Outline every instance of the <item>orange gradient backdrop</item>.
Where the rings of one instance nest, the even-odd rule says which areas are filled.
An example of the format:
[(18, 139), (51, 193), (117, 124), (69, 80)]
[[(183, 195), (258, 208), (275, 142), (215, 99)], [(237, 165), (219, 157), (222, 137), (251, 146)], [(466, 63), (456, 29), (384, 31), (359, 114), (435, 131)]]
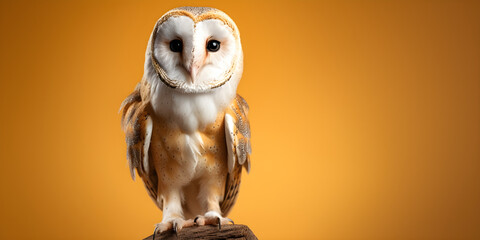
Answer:
[(216, 7), (228, 13), (239, 27), (245, 54), (245, 72), (237, 91), (249, 102), (253, 142), (252, 172), (244, 176), (239, 198), (230, 216), (238, 223), (248, 224), (260, 239), (480, 239), (480, 6), (478, 2), (452, 1), (173, 1), (2, 1), (0, 5), (0, 89), (1, 93), (0, 144), (1, 162), (0, 239), (139, 239), (152, 233), (154, 224), (161, 220), (161, 213), (147, 195), (142, 183), (130, 180), (126, 158), (124, 138), (117, 112), (121, 102), (133, 89), (142, 76), (145, 50), (149, 35), (157, 19), (171, 8), (187, 5)]

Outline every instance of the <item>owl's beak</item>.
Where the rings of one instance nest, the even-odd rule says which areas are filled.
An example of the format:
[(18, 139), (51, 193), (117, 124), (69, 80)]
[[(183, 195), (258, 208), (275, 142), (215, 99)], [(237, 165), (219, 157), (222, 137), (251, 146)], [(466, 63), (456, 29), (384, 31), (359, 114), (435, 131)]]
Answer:
[(198, 74), (205, 62), (205, 57), (203, 56), (197, 56), (193, 55), (191, 59), (189, 59), (189, 62), (184, 64), (185, 68), (190, 74), (190, 78), (191, 84), (194, 84), (196, 82)]
[(192, 64), (192, 65), (189, 70), (191, 78), (191, 83), (193, 84), (195, 82), (196, 78), (199, 68), (200, 67), (196, 64)]

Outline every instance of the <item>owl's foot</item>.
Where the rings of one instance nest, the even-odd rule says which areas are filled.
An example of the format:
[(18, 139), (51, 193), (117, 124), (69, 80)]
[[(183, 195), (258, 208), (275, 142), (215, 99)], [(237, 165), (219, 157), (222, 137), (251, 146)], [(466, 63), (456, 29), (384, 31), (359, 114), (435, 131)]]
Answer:
[(172, 218), (170, 219), (156, 224), (153, 236), (155, 237), (155, 235), (167, 231), (171, 229), (176, 233), (178, 233), (182, 228), (186, 227), (190, 227), (194, 225), (195, 224), (193, 220), (185, 220), (181, 218)]
[(226, 225), (230, 223), (234, 224), (233, 220), (226, 218), (222, 217), (219, 213), (213, 211), (209, 211), (203, 216), (198, 216), (194, 219), (194, 223), (199, 226), (208, 225), (217, 225), (220, 230), (222, 225)]

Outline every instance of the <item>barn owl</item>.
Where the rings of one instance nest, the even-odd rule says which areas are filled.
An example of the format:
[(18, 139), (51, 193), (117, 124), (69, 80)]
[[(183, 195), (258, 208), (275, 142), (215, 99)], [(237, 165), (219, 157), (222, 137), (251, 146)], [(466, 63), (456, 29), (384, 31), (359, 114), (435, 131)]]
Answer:
[(123, 102), (120, 109), (122, 113), (122, 127), (126, 134), (127, 154), (131, 175), (135, 181), (135, 169), (143, 181), (149, 195), (163, 213), (162, 221), (155, 225), (155, 234), (171, 229), (178, 231), (185, 227), (208, 224), (220, 226), (233, 221), (226, 217), (236, 201), (243, 167), (249, 173), (251, 152), (249, 123), (247, 116), (249, 108), (245, 100), (235, 92), (243, 71), (243, 55), (239, 32), (231, 18), (217, 9), (198, 7), (181, 7), (169, 11), (157, 21), (149, 40), (146, 51), (143, 77), (134, 90)]

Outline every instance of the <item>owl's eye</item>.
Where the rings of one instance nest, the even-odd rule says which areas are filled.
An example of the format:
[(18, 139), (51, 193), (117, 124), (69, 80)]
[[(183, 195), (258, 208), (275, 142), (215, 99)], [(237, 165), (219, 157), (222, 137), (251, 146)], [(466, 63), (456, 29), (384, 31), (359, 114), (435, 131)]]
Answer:
[(208, 41), (206, 49), (211, 52), (215, 52), (219, 50), (220, 46), (220, 42), (216, 40), (212, 40)]
[(181, 52), (183, 48), (183, 44), (181, 40), (177, 39), (170, 41), (170, 47), (171, 51), (176, 52)]

